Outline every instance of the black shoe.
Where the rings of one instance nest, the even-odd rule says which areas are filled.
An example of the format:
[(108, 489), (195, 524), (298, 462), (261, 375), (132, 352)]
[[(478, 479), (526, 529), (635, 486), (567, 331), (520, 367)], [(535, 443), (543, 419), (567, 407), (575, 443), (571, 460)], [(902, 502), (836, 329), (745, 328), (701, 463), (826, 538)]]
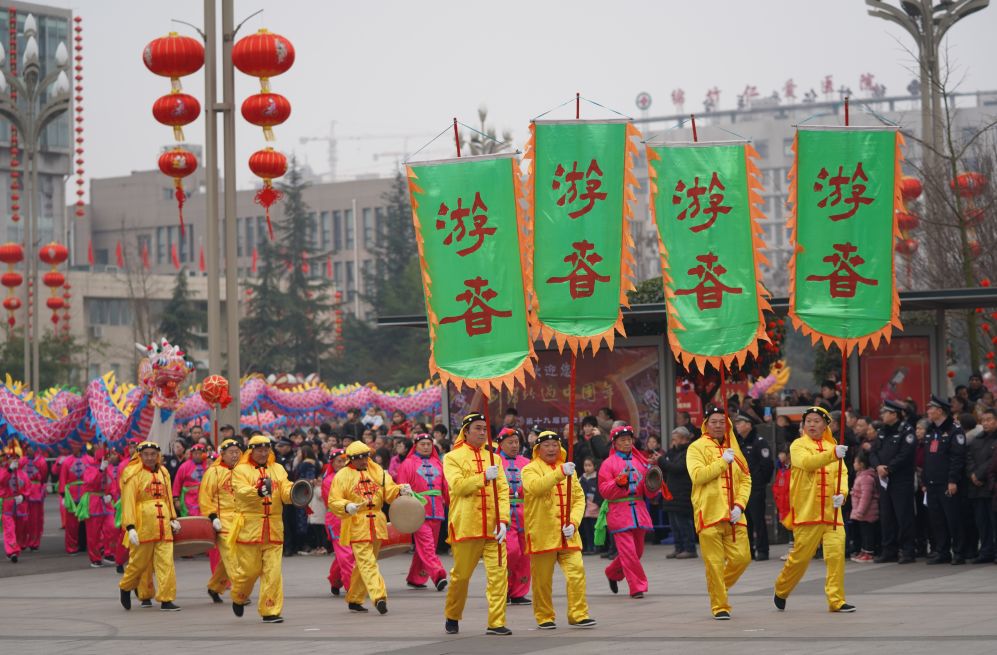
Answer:
[(387, 613), (388, 609), (387, 608), (386, 599), (379, 599), (374, 603), (377, 610), (379, 614), (383, 615)]
[(676, 557), (681, 551), (673, 551), (673, 552), (666, 555), (666, 559), (675, 559)]
[(115, 559), (113, 555), (108, 555), (104, 556), (103, 561), (110, 563), (114, 563)]
[(284, 620), (283, 617), (279, 615), (270, 615), (262, 617), (262, 623), (283, 623)]
[(448, 581), (445, 577), (436, 581), (435, 586), (437, 591), (444, 591), (448, 585)]
[(856, 607), (847, 603), (843, 603), (842, 605), (838, 607), (835, 611), (839, 613), (852, 613), (856, 611)]
[(152, 600), (150, 599), (140, 600), (140, 608), (143, 609), (150, 609), (153, 607)]
[(769, 554), (767, 553), (762, 553), (764, 554), (759, 554), (755, 556), (755, 561), (768, 561), (769, 559)]
[(619, 590), (618, 586), (618, 582), (612, 579), (608, 580), (609, 586), (610, 589), (613, 594), (617, 594)]
[(590, 618), (586, 618), (576, 623), (569, 623), (570, 627), (581, 628), (591, 628), (596, 626), (597, 624), (596, 620)]
[(933, 557), (929, 558), (926, 562), (927, 565), (936, 565), (943, 564), (951, 562), (951, 558), (938, 556), (939, 557)]
[(730, 613), (726, 611), (719, 611), (712, 616), (716, 620), (730, 620)]
[(786, 607), (786, 599), (779, 596), (776, 593), (773, 598), (774, 604), (779, 611), (784, 611)]
[(119, 592), (120, 598), (120, 602), (122, 606), (125, 610), (131, 610), (131, 592), (121, 589)]
[(951, 565), (964, 565), (966, 562), (965, 558), (959, 557), (954, 557), (950, 562)]
[(213, 603), (220, 604), (224, 602), (220, 595), (216, 592), (208, 588), (207, 592)]
[(983, 564), (992, 563), (995, 561), (994, 557), (979, 556), (973, 559), (972, 562), (974, 564)]
[(897, 561), (898, 564), (909, 564), (915, 562), (915, 557), (905, 555), (900, 557)]
[(340, 596), (340, 587), (335, 586), (331, 586), (330, 590), (332, 595), (336, 596)]
[(414, 589), (423, 589), (427, 588), (427, 584), (415, 584), (417, 583), (406, 582), (407, 586)]
[(361, 604), (357, 603), (348, 603), (348, 607), (349, 611), (359, 613), (368, 613), (369, 610)]
[(489, 627), (486, 631), (486, 635), (492, 635), (507, 636), (512, 634), (511, 630), (504, 626), (499, 626), (497, 627)]
[(509, 605), (531, 605), (532, 603), (531, 599), (524, 596), (518, 597), (511, 597), (507, 600)]
[(122, 565), (117, 565), (116, 568), (116, 573), (121, 574), (125, 573), (124, 572), (124, 566)]
[(642, 592), (637, 592), (630, 595), (630, 597), (634, 599), (643, 599), (644, 597), (644, 593)]
[(551, 630), (556, 629), (556, 624), (552, 621), (548, 621), (543, 623), (538, 624), (538, 629), (543, 630)]
[(245, 605), (234, 602), (232, 602), (232, 608), (234, 615), (241, 618), (244, 614), (244, 609)]
[(445, 621), (445, 630), (446, 634), (459, 634), (459, 623), (457, 620), (447, 619)]
[(873, 563), (881, 563), (898, 562), (898, 556), (894, 554), (895, 555), (889, 555), (883, 554), (874, 558)]
[(180, 611), (181, 609), (180, 607), (169, 601), (161, 603), (160, 608), (161, 611)]

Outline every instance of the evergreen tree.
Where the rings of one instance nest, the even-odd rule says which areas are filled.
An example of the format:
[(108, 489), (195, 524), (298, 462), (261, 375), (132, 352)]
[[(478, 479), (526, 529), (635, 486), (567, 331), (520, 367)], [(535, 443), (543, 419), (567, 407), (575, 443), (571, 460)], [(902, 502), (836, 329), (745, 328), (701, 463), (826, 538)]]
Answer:
[(182, 269), (177, 275), (172, 297), (164, 309), (159, 324), (159, 335), (166, 338), (169, 342), (178, 346), (185, 350), (191, 350), (195, 348), (202, 348), (206, 346), (204, 336), (206, 317), (206, 311), (191, 299), (190, 294), (186, 269)]
[[(104, 342), (90, 341), (85, 344), (80, 343), (76, 338), (68, 334), (57, 334), (50, 330), (44, 330), (39, 343), (39, 380), (41, 388), (68, 386), (81, 389), (90, 381), (85, 379), (87, 352), (103, 353)], [(23, 326), (7, 331), (6, 340), (0, 346), (0, 371), (9, 373), (15, 380), (21, 377), (23, 370), (24, 353)]]
[(266, 374), (290, 370), (290, 362), (287, 356), (286, 334), (283, 324), (286, 312), (286, 297), (282, 289), (282, 275), (284, 268), (280, 261), (276, 244), (264, 238), (258, 246), (258, 276), (255, 282), (248, 283), (249, 301), (246, 315), (240, 322), (240, 357), (243, 374), (257, 372)]

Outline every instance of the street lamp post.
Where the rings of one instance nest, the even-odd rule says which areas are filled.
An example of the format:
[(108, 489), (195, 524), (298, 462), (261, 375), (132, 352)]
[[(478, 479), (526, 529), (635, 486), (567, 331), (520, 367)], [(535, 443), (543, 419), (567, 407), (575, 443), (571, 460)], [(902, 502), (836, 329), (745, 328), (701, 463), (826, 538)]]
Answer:
[[(70, 84), (68, 76), (69, 54), (64, 43), (60, 42), (55, 54), (56, 68), (42, 78), (37, 39), (37, 25), (34, 16), (29, 13), (24, 22), (25, 43), (21, 76), (14, 76), (5, 68), (0, 68), (0, 114), (16, 128), (21, 136), (27, 156), (25, 166), (28, 188), (27, 201), (29, 225), (23, 236), (27, 278), (31, 283), (25, 285), (25, 305), (27, 314), (31, 317), (31, 335), (26, 327), (24, 335), (24, 380), (35, 393), (39, 392), (39, 333), (40, 313), (36, 305), (40, 287), (38, 277), (37, 249), (39, 245), (37, 187), (38, 167), (37, 150), (45, 128), (70, 108)], [(11, 99), (8, 89), (16, 90), (17, 101)], [(0, 45), (0, 67), (6, 55)]]

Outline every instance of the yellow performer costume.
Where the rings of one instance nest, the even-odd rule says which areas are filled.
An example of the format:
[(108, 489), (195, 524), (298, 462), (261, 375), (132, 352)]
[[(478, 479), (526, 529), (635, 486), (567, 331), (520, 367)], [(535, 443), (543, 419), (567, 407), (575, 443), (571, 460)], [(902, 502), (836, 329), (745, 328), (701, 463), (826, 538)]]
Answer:
[(490, 441), (484, 415), (475, 413), (464, 417), (453, 448), (444, 458), (444, 476), (449, 486), (450, 502), (448, 541), (452, 547), (454, 563), (451, 571), (445, 607), (445, 629), (448, 634), (457, 634), (462, 616), (470, 578), (478, 562), (483, 559), (487, 578), (488, 625), (487, 634), (506, 635), (512, 632), (504, 625), (508, 586), (508, 577), (503, 546), (510, 517), (509, 489), (502, 466), (492, 464), (494, 453), (487, 450), (485, 444)]
[(236, 457), (235, 453), (241, 454), (240, 442), (232, 438), (222, 441), (219, 447), (220, 455), (205, 472), (199, 486), (198, 503), (203, 515), (208, 515), (218, 535), (216, 542), (220, 560), (207, 584), (208, 592), (215, 602), (222, 602), (220, 596), (226, 589), (230, 580), (236, 577), (237, 562), (236, 555), (229, 543), (228, 538), (234, 520), (235, 500), (232, 482), (235, 464), (226, 463), (226, 457)]
[(380, 614), (387, 613), (387, 591), (377, 563), (381, 542), (387, 538), (387, 522), (381, 506), (395, 500), (409, 485), (399, 485), (377, 464), (370, 460), (371, 449), (364, 442), (355, 441), (347, 447), (345, 452), (350, 464), (338, 471), (333, 480), (328, 499), (328, 509), (342, 519), (339, 544), (351, 547), (355, 563), (345, 599), (351, 612), (368, 612), (362, 604), (368, 593)]
[(734, 436), (732, 425), (721, 409), (714, 406), (707, 409), (701, 437), (688, 446), (686, 461), (692, 483), (692, 500), (696, 530), (699, 536), (712, 612), (715, 619), (725, 620), (730, 618), (731, 607), (728, 601), (728, 591), (744, 572), (751, 560), (744, 510), (750, 496), (751, 480), (747, 463)]
[(228, 545), (235, 550), (237, 567), (231, 590), (233, 612), (238, 616), (242, 616), (245, 605), (258, 577), (260, 581), (258, 612), (266, 623), (280, 623), (283, 598), (281, 566), (283, 543), (282, 509), (290, 500), (291, 484), (283, 467), (275, 463), (271, 437), (258, 433), (249, 440), (248, 448), (233, 471), (232, 480), (235, 502), (235, 517), (228, 536)]
[(159, 445), (153, 442), (142, 442), (120, 476), (122, 523), (125, 528), (124, 544), (129, 547), (129, 560), (119, 584), (121, 605), (127, 610), (131, 608), (130, 593), (139, 586), (147, 594), (150, 590), (153, 570), (158, 586), (156, 597), (163, 610), (180, 610), (173, 602), (176, 594), (176, 578), (173, 554), (173, 533), (180, 529), (172, 502), (171, 482), (169, 474), (163, 465)]
[(842, 475), (842, 489), (837, 490), (837, 481), (847, 447), (836, 443), (829, 427), (831, 416), (822, 407), (810, 407), (803, 414), (803, 435), (795, 440), (790, 447), (792, 466), (790, 485), (790, 511), (783, 524), (793, 531), (794, 545), (775, 583), (775, 606), (784, 611), (787, 598), (803, 576), (818, 547), (822, 545), (826, 571), (825, 591), (829, 612), (852, 612), (856, 609), (845, 601), (844, 583), (845, 561), (845, 534), (840, 509), (847, 495), (847, 475)]
[[(533, 460), (521, 470), (524, 493), (524, 510), (527, 550), (530, 557), (534, 615), (540, 629), (552, 629), (556, 628), (552, 594), (554, 565), (559, 563), (566, 580), (569, 625), (576, 627), (593, 627), (597, 623), (590, 618), (586, 595), (586, 580), (581, 552), (582, 544), (578, 530), (586, 505), (585, 495), (577, 479), (574, 463), (565, 463), (566, 454), (555, 431), (544, 431), (539, 435), (532, 454)], [(568, 499), (570, 484), (570, 506)]]

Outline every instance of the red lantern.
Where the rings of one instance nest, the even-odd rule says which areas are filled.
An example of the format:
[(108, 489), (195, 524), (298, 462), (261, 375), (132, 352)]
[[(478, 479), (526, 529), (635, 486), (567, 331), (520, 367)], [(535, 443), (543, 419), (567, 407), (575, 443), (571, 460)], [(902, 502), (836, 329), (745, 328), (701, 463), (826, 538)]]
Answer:
[(11, 312), (15, 311), (21, 307), (21, 303), (20, 299), (15, 296), (7, 297), (3, 302), (4, 308)]
[(23, 282), (23, 278), (20, 273), (12, 272), (5, 272), (0, 278), (0, 284), (8, 289), (12, 289), (20, 286)]
[(962, 197), (970, 198), (982, 192), (987, 183), (986, 177), (980, 173), (974, 172), (960, 173), (950, 184), (951, 188)]
[(154, 74), (171, 78), (174, 90), (179, 91), (180, 86), (179, 78), (197, 72), (204, 64), (204, 48), (201, 42), (191, 37), (181, 36), (175, 32), (171, 32), (168, 36), (155, 39), (144, 48), (142, 58), (145, 65)]
[(965, 211), (965, 223), (970, 226), (976, 227), (982, 225), (985, 215), (983, 208), (971, 208)]
[(164, 174), (174, 179), (175, 195), (177, 199), (181, 237), (185, 231), (182, 209), (187, 197), (183, 190), (182, 179), (192, 174), (197, 169), (198, 163), (196, 156), (191, 152), (180, 147), (176, 147), (161, 154), (158, 161), (159, 168)]
[(182, 127), (191, 123), (199, 116), (201, 108), (198, 100), (193, 96), (183, 93), (173, 93), (157, 98), (152, 109), (154, 118), (160, 123), (174, 128), (174, 138), (181, 143), (184, 139)]
[(907, 239), (900, 239), (896, 244), (895, 248), (898, 253), (909, 257), (916, 253), (919, 244), (916, 239), (909, 238)]
[(245, 120), (254, 125), (263, 127), (264, 136), (267, 141), (274, 141), (272, 127), (284, 123), (291, 114), (291, 106), (288, 100), (282, 95), (273, 93), (261, 93), (247, 97), (242, 104), (241, 111)]
[(229, 385), (228, 381), (225, 377), (218, 375), (210, 375), (202, 383), (200, 393), (201, 397), (210, 405), (220, 404), (223, 410), (231, 403), (232, 399), (229, 393)]
[(62, 244), (55, 242), (52, 242), (40, 248), (38, 255), (41, 261), (52, 266), (57, 266), (68, 259), (68, 249)]
[(917, 178), (905, 176), (901, 181), (901, 193), (903, 198), (908, 201), (915, 200), (922, 194), (922, 184)]
[(50, 310), (56, 311), (63, 308), (64, 304), (64, 300), (59, 296), (52, 296), (46, 300), (46, 305)]
[(294, 64), (295, 52), (293, 45), (285, 37), (272, 33), (265, 29), (261, 29), (255, 34), (244, 37), (234, 44), (232, 51), (232, 60), (235, 67), (246, 75), (261, 78), (261, 89), (264, 93), (269, 91), (269, 83), (268, 78), (276, 76), (285, 72)]
[(0, 262), (12, 265), (21, 262), (23, 259), (23, 249), (21, 245), (13, 242), (9, 242), (4, 244), (0, 245)]
[(263, 179), (263, 187), (256, 194), (254, 200), (265, 208), (269, 238), (273, 240), (273, 233), (270, 215), (270, 207), (282, 197), (282, 193), (272, 187), (272, 180), (281, 177), (286, 173), (288, 164), (286, 155), (269, 147), (254, 153), (250, 156), (249, 167), (254, 174)]
[(916, 229), (919, 225), (919, 218), (915, 214), (899, 211), (897, 213), (897, 220), (899, 228), (904, 232)]
[(55, 271), (51, 271), (44, 274), (42, 279), (44, 285), (50, 288), (57, 288), (62, 286), (65, 282), (65, 277), (62, 273)]

